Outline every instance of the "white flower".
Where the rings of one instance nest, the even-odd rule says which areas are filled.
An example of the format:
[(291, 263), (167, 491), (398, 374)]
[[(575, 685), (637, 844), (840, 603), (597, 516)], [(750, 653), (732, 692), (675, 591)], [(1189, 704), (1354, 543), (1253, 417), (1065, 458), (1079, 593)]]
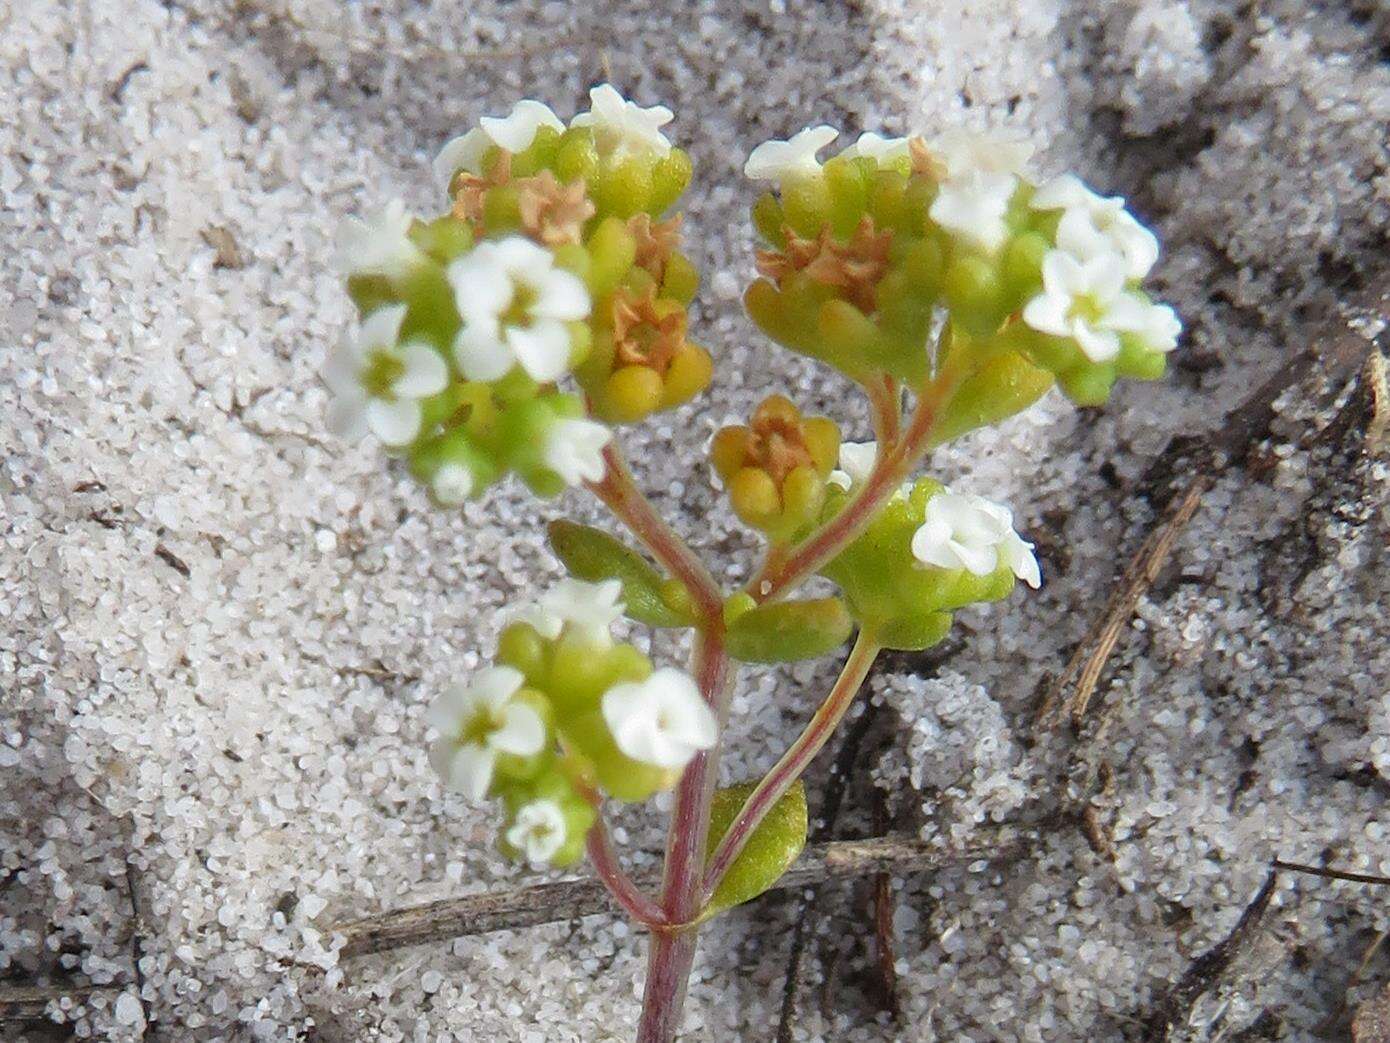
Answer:
[(336, 395), (328, 413), (328, 424), (335, 433), (355, 440), (370, 430), (387, 446), (406, 446), (418, 436), (423, 421), (420, 400), (441, 392), (449, 382), (445, 360), (429, 344), (419, 341), (397, 342), (407, 305), (402, 304), (376, 308), (353, 333), (346, 334), (324, 368), (324, 381)]
[(340, 221), (335, 237), (333, 265), (343, 276), (374, 275), (396, 278), (403, 276), (424, 256), (407, 236), (413, 220), (401, 200), (392, 200), (365, 219), (349, 216)]
[(1032, 298), (1023, 308), (1023, 320), (1032, 328), (1055, 336), (1072, 338), (1091, 361), (1106, 362), (1119, 353), (1121, 333), (1134, 333), (1149, 350), (1168, 351), (1174, 348), (1181, 325), (1171, 307), (1154, 305), (1125, 290), (1124, 262), (1117, 254), (1105, 254), (1083, 261), (1060, 249), (1047, 252), (1042, 264), (1043, 292)]
[(1064, 210), (1057, 231), (1057, 246), (1083, 260), (1117, 252), (1124, 260), (1125, 274), (1129, 280), (1139, 280), (1147, 275), (1157, 260), (1160, 248), (1156, 236), (1127, 211), (1123, 197), (1102, 197), (1072, 175), (1063, 175), (1041, 186), (1029, 204), (1036, 210)]
[(842, 443), (839, 454), (840, 469), (831, 471), (827, 481), (846, 491), (866, 481), (876, 462), (878, 449), (875, 440), (863, 443)]
[(588, 644), (606, 647), (611, 644), (610, 626), (621, 617), (625, 607), (621, 600), (622, 582), (614, 579), (594, 583), (568, 578), (559, 581), (535, 603), (518, 612), (515, 619), (531, 624), (543, 637), (554, 640), (566, 627)]
[(663, 156), (670, 152), (671, 144), (659, 129), (673, 119), (672, 111), (664, 106), (642, 107), (624, 98), (611, 84), (606, 83), (590, 89), (590, 112), (577, 114), (571, 121), (571, 126), (580, 127), (589, 126), (593, 128), (596, 144), (603, 153), (630, 151), (653, 151)]
[(699, 751), (711, 748), (717, 739), (717, 722), (691, 677), (680, 670), (668, 667), (657, 670), (643, 682), (618, 684), (604, 694), (601, 705), (602, 714), (620, 751), (634, 760), (666, 769), (682, 769)]
[(567, 832), (563, 809), (556, 801), (545, 799), (539, 799), (523, 805), (518, 809), (512, 824), (505, 833), (507, 842), (520, 851), (533, 863), (544, 863), (554, 856), (564, 844)]
[(1138, 310), (1129, 329), (1146, 349), (1166, 353), (1174, 350), (1183, 325), (1172, 306), (1144, 302), (1137, 297), (1129, 296), (1138, 306)]
[(510, 754), (525, 757), (540, 753), (545, 743), (545, 725), (534, 708), (513, 698), (524, 682), (523, 675), (512, 667), (494, 666), (480, 671), (469, 686), (455, 685), (445, 690), (429, 709), (425, 720), (441, 733), (429, 752), (431, 762), (447, 784), (473, 800), (482, 800), (490, 787), (498, 754)]
[(552, 422), (546, 432), (541, 454), (543, 462), (569, 486), (576, 486), (584, 482), (597, 482), (602, 480), (606, 471), (603, 450), (612, 439), (612, 432), (603, 424), (585, 419), (559, 418)]
[(848, 158), (872, 158), (880, 163), (907, 156), (909, 151), (909, 139), (905, 137), (887, 138), (873, 132), (865, 132), (852, 144), (842, 151), (841, 156)]
[(474, 174), (481, 174), (482, 158), (493, 144), (514, 154), (525, 151), (532, 143), (540, 127), (545, 126), (562, 132), (565, 126), (549, 107), (538, 101), (527, 99), (517, 102), (508, 117), (482, 117), (479, 127), (452, 139), (442, 149), (433, 164), (435, 177), (447, 188), (459, 169)]
[(465, 464), (454, 462), (447, 462), (437, 468), (430, 482), (431, 490), (436, 500), (443, 506), (458, 506), (465, 502), (473, 493), (477, 484), (476, 476)]
[(912, 537), (911, 550), (915, 558), (923, 564), (948, 569), (963, 568), (977, 576), (988, 576), (1002, 563), (1007, 565), (1015, 575), (1036, 589), (1040, 584), (1040, 572), (1032, 547), (1014, 531), (1012, 514), (1006, 507), (975, 495), (956, 494), (944, 489), (927, 501), (923, 523)]
[(929, 216), (940, 226), (954, 233), (970, 244), (988, 253), (997, 251), (1009, 234), (1005, 218), (1018, 179), (1010, 173), (975, 171), (943, 182), (929, 210)]
[(523, 237), (512, 236), (496, 241), (485, 241), (452, 263), (447, 270), (463, 325), (454, 342), (455, 357), (464, 376), (471, 380), (496, 381), (518, 363), (534, 380), (552, 382), (568, 370), (572, 341), (565, 322), (587, 317), (591, 303), (584, 283), (576, 275), (555, 266), (552, 253)]
[(1033, 145), (1028, 142), (1001, 138), (994, 135), (958, 128), (944, 132), (932, 143), (931, 148), (944, 164), (948, 179), (960, 178), (976, 172), (1025, 175), (1027, 163), (1033, 151)]
[(797, 176), (811, 176), (819, 173), (821, 168), (815, 154), (839, 135), (834, 128), (824, 125), (803, 129), (788, 140), (772, 139), (759, 145), (749, 154), (744, 167), (744, 174), (748, 179), (778, 181)]

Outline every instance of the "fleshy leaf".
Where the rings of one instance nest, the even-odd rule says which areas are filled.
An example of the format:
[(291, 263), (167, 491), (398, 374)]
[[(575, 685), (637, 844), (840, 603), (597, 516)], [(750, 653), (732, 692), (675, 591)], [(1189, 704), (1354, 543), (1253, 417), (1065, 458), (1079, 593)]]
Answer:
[(775, 603), (752, 609), (739, 615), (728, 628), (726, 638), (728, 651), (734, 658), (747, 662), (773, 663), (815, 658), (830, 652), (848, 638), (853, 625), (849, 612), (840, 598), (830, 598)]
[[(706, 911), (707, 916), (751, 900), (771, 888), (794, 863), (805, 846), (808, 824), (805, 788), (799, 779), (769, 810), (715, 890)], [(707, 851), (713, 852), (755, 787), (755, 783), (745, 783), (717, 791), (713, 798)]]
[(634, 620), (656, 627), (683, 627), (691, 625), (691, 620), (670, 604), (662, 594), (667, 581), (635, 551), (602, 530), (568, 521), (558, 520), (551, 522), (548, 529), (550, 543), (556, 555), (574, 577), (591, 582), (616, 578), (622, 582), (626, 614)]

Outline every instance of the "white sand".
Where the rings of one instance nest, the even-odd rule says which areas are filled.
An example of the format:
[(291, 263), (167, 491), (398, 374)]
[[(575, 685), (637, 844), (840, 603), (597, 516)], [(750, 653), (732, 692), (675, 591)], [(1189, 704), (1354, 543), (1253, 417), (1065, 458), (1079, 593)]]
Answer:
[[(1020, 742), (1038, 677), (1059, 668), (1148, 519), (1100, 473), (1131, 481), (1173, 433), (1201, 431), (1319, 328), (1348, 281), (1384, 265), (1390, 77), (1384, 27), (1347, 4), (1270, 0), (1256, 17), (1208, 0), (741, 3), (561, 4), (465, 4), (0, 0), (0, 976), (118, 985), (64, 1016), (83, 1038), (286, 1039), (599, 1041), (629, 1038), (643, 971), (641, 938), (602, 918), (338, 964), (331, 939), (309, 925), (429, 897), (509, 885), (528, 875), (491, 852), (494, 816), (444, 794), (424, 762), (422, 712), (435, 691), (490, 647), (501, 610), (553, 576), (540, 525), (563, 508), (597, 516), (579, 499), (539, 507), (510, 485), (450, 519), (370, 447), (347, 448), (323, 433), (317, 370), (350, 312), (325, 250), (337, 217), (394, 196), (436, 203), (426, 161), (456, 129), (527, 94), (571, 113), (589, 83), (609, 76), (641, 100), (671, 104), (698, 171), (686, 222), (706, 278), (697, 326), (720, 360), (718, 393), (626, 437), (648, 485), (701, 547), (737, 573), (753, 547), (720, 507), (698, 458), (704, 434), (789, 383), (807, 406), (842, 410), (844, 386), (765, 343), (739, 314), (736, 292), (751, 271), (750, 190), (735, 173), (751, 144), (823, 119), (846, 128), (933, 131), (959, 123), (1002, 126), (1046, 146), (1045, 162), (1131, 196), (1169, 244), (1158, 276), (1188, 322), (1193, 366), (1162, 384), (1123, 388), (1105, 415), (1081, 415), (1056, 397), (1004, 429), (942, 452), (937, 469), (964, 487), (1012, 501), (1023, 524), (1066, 545), (1041, 593), (961, 620), (973, 640), (938, 682), (890, 679), (879, 686), (916, 723), (902, 731), (916, 786), (957, 791), (930, 830), (958, 833), (1053, 783)], [(1100, 1040), (1134, 1032), (1130, 1015), (1229, 929), (1275, 855), (1390, 873), (1390, 637), (1383, 505), (1371, 501), (1362, 525), (1318, 510), (1319, 466), (1293, 452), (1264, 485), (1230, 477), (1213, 491), (1118, 652), (1110, 697), (1126, 699), (1114, 731), (1116, 866), (1103, 864), (1070, 827), (1004, 871), (954, 872), (906, 883), (897, 924), (907, 1028), (876, 1026), (858, 984), (843, 978), (825, 1014), (812, 1001), (799, 1039)], [(1356, 886), (1289, 881), (1270, 920), (1289, 948), (1224, 1010), (1228, 1034), (1271, 1007), (1299, 1040), (1331, 1012), (1370, 937), (1390, 924), (1383, 897)], [(691, 1040), (769, 1039), (780, 999), (790, 902), (773, 898), (708, 930), (688, 1010)], [(823, 669), (747, 672), (725, 774), (732, 780), (769, 764), (802, 721)], [(647, 808), (625, 817), (630, 849), (658, 850), (662, 816)], [(1276, 548), (1307, 534), (1312, 570), (1291, 589)], [(863, 910), (838, 891), (828, 937), (862, 933)], [(204, 234), (228, 231), (245, 265), (221, 268)], [(138, 996), (128, 874), (141, 909)]]

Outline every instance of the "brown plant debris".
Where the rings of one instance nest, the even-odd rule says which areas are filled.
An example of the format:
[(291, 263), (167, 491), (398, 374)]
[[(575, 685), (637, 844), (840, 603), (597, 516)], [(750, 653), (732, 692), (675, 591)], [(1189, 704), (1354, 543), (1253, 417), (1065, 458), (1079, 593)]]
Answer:
[(813, 238), (800, 237), (788, 227), (784, 229), (785, 249), (759, 251), (756, 260), (759, 273), (778, 283), (798, 272), (803, 272), (815, 282), (837, 289), (861, 311), (867, 314), (875, 310), (877, 286), (887, 268), (892, 232), (876, 232), (871, 216), (865, 215), (852, 235), (845, 241), (839, 241), (826, 226)]
[(650, 215), (644, 212), (635, 215), (629, 219), (627, 227), (635, 242), (635, 264), (649, 273), (658, 284), (663, 279), (668, 260), (679, 246), (682, 218), (679, 214), (665, 221), (654, 221)]
[(518, 207), (523, 229), (529, 236), (551, 247), (579, 243), (584, 223), (595, 213), (595, 206), (587, 196), (583, 181), (576, 181), (567, 185), (561, 184), (551, 171), (545, 169), (535, 176), (518, 180), (516, 186), (518, 193)]
[[(328, 932), (345, 937), (342, 956), (352, 957), (494, 931), (522, 928), (616, 912), (608, 892), (599, 880), (590, 878), (527, 886), (512, 890), (448, 899), (411, 906), (327, 927)], [(861, 878), (878, 871), (905, 873), (930, 870), (983, 858), (994, 858), (1026, 842), (1031, 834), (1017, 827), (1004, 826), (982, 831), (978, 840), (948, 850), (908, 836), (890, 835), (861, 840), (836, 841), (808, 846), (796, 864), (776, 883), (774, 890), (795, 889), (830, 879)], [(660, 884), (659, 872), (633, 874), (638, 886), (650, 889)]]
[(639, 365), (651, 368), (663, 375), (685, 342), (687, 318), (685, 310), (673, 301), (657, 299), (654, 287), (649, 287), (641, 294), (621, 289), (614, 297), (612, 307), (612, 322), (615, 353), (615, 366)]
[(1219, 984), (1233, 961), (1247, 949), (1256, 935), (1273, 896), (1278, 880), (1278, 869), (1271, 867), (1262, 886), (1243, 911), (1234, 927), (1221, 941), (1195, 958), (1181, 978), (1158, 997), (1147, 1016), (1142, 1019), (1144, 1043), (1166, 1043), (1176, 1028), (1185, 1023), (1197, 1001)]
[(1352, 1019), (1351, 1032), (1353, 1043), (1390, 1043), (1390, 983), (1359, 1005)]

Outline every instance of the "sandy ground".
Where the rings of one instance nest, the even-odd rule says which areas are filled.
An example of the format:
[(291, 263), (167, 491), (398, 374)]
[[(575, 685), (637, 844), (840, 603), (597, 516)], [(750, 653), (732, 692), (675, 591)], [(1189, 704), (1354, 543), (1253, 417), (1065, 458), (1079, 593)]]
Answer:
[[(1096, 809), (1114, 843), (1113, 862), (1094, 852), (1057, 793), (1062, 746), (1029, 743), (1033, 696), (1079, 641), (1153, 517), (1144, 472), (1173, 435), (1198, 435), (1337, 320), (1338, 304), (1385, 277), (1390, 32), (1382, 4), (1178, 0), (783, 3), (515, 4), (0, 0), (0, 835), (0, 987), (58, 981), (103, 986), (44, 1026), (4, 1022), (8, 1038), (616, 1041), (630, 1037), (643, 970), (643, 940), (603, 917), (341, 962), (325, 923), (426, 898), (511, 886), (529, 876), (492, 853), (493, 817), (444, 794), (424, 761), (422, 712), (442, 683), (475, 665), (509, 606), (555, 575), (540, 529), (558, 511), (597, 517), (580, 497), (539, 506), (509, 486), (449, 518), (369, 447), (347, 448), (324, 434), (317, 371), (349, 312), (326, 250), (337, 217), (399, 194), (425, 210), (437, 200), (427, 161), (458, 128), (529, 95), (571, 114), (592, 82), (609, 77), (641, 101), (670, 103), (697, 170), (686, 223), (705, 278), (697, 325), (719, 358), (718, 392), (625, 438), (648, 487), (706, 553), (738, 575), (755, 548), (722, 508), (698, 456), (706, 434), (782, 388), (868, 433), (836, 380), (765, 344), (738, 311), (753, 249), (738, 166), (753, 143), (816, 122), (896, 132), (993, 125), (1034, 140), (1049, 171), (1071, 168), (1132, 203), (1165, 237), (1158, 280), (1189, 328), (1171, 380), (1123, 389), (1103, 414), (1050, 398), (1027, 416), (941, 452), (932, 472), (1010, 503), (1044, 552), (1044, 591), (960, 620), (961, 648), (941, 664), (899, 657), (877, 680), (881, 738), (855, 771), (884, 785), (902, 824), (949, 844), (1019, 815), (1052, 815), (1042, 840), (1018, 854), (896, 882), (900, 1023), (879, 1013), (866, 954), (863, 886), (823, 891), (796, 1040), (1100, 1040), (1138, 1038), (1162, 991), (1233, 927), (1274, 855), (1390, 874), (1390, 650), (1384, 464), (1299, 446), (1316, 418), (1286, 402), (1258, 477), (1239, 467), (1215, 481), (1123, 636), (1100, 690), (1112, 723), (1092, 749), (1115, 773)], [(1384, 954), (1346, 991), (1363, 951), (1390, 918), (1373, 889), (1285, 875), (1238, 975), (1200, 1000), (1165, 1039), (1312, 1039), (1390, 975)], [(688, 1009), (689, 1040), (771, 1039), (798, 902), (781, 896), (736, 911), (707, 933)], [(725, 772), (731, 781), (768, 765), (798, 728), (829, 665), (745, 674)], [(658, 848), (662, 816), (644, 808), (625, 817), (623, 836), (640, 861)]]

